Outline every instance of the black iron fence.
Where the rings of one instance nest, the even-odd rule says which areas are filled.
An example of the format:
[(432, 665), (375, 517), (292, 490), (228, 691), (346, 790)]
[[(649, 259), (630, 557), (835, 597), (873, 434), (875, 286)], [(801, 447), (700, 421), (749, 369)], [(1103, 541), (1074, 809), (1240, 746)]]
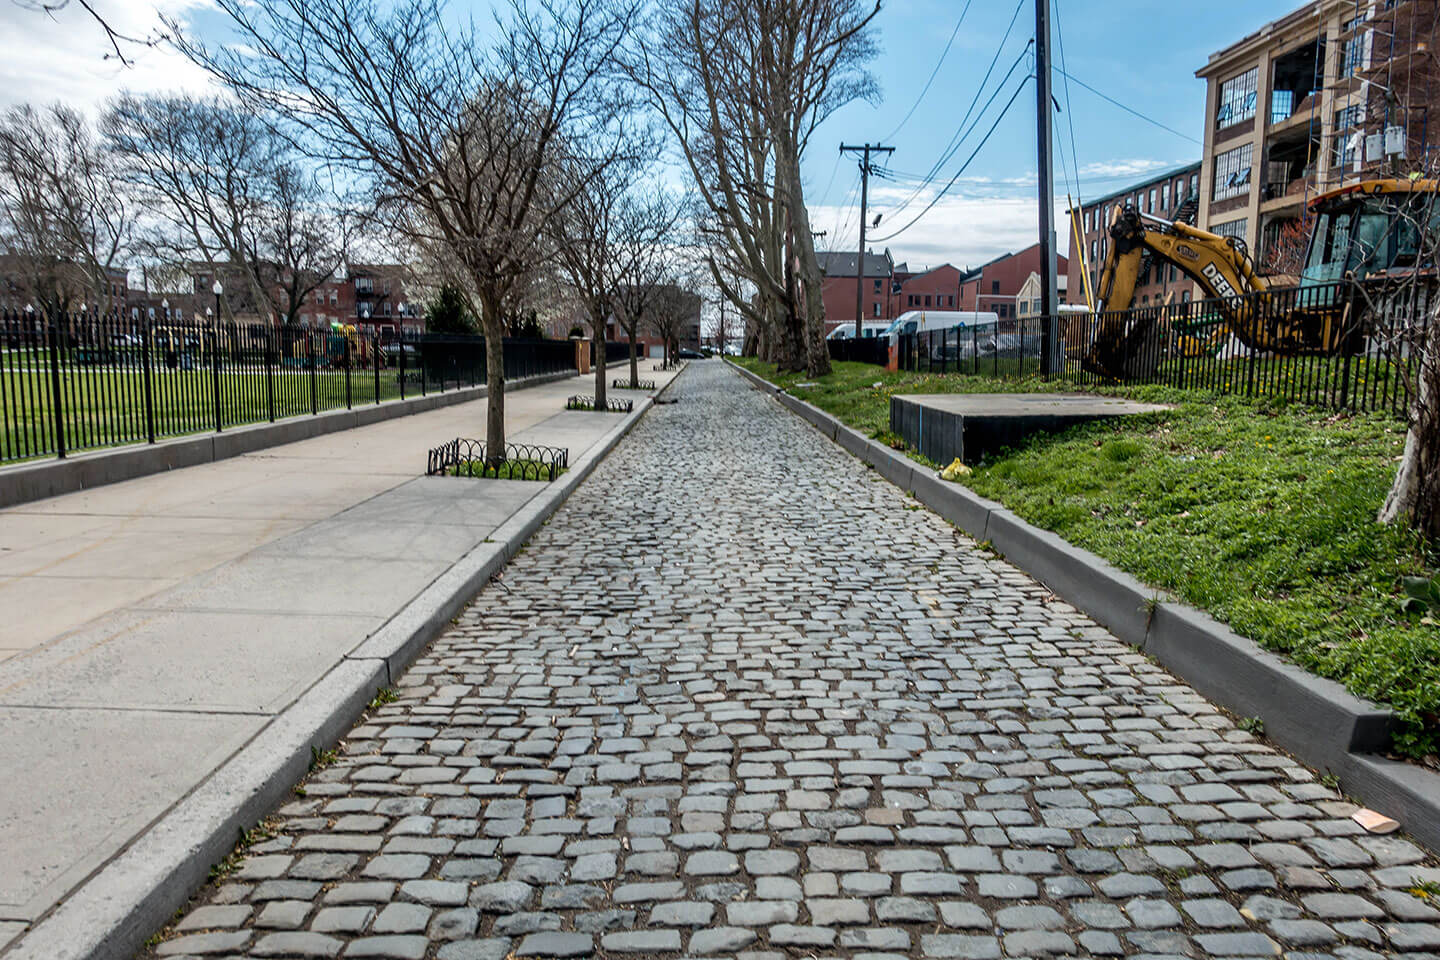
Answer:
[(1044, 362), (1044, 317), (918, 333), (897, 338), (900, 370), (981, 375), (1001, 378), (1041, 376), (1078, 384), (1156, 384), (1228, 394), (1276, 398), (1338, 409), (1389, 411), (1402, 416), (1408, 407), (1429, 325), (1435, 322), (1436, 280), (1380, 278), (1274, 290), (1236, 297), (1179, 302), (1119, 312), (1062, 314), (1052, 320), (1049, 363)]
[(870, 338), (846, 338), (826, 339), (831, 360), (862, 362), (884, 366), (889, 362), (889, 337), (872, 337)]
[[(21, 460), (227, 428), (484, 384), (486, 380), (485, 338), (406, 334), (384, 341), (347, 331), (283, 325), (136, 320), (120, 316), (96, 317), (77, 314), (52, 323), (29, 313), (0, 313), (0, 463)], [(503, 350), (507, 380), (576, 369), (574, 347), (569, 341), (507, 340)]]

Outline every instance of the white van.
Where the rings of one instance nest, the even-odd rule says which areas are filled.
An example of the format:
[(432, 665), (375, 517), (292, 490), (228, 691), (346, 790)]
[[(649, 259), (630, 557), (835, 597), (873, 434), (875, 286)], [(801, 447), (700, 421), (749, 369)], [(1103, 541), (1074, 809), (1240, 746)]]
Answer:
[[(867, 339), (883, 336), (891, 326), (889, 321), (881, 322), (862, 322), (861, 337)], [(852, 321), (841, 325), (827, 335), (826, 340), (854, 339), (855, 325)]]
[(911, 334), (919, 332), (960, 329), (969, 329), (973, 327), (990, 328), (991, 332), (998, 326), (999, 316), (992, 312), (920, 310), (906, 312), (895, 319), (884, 332), (886, 336), (897, 334)]

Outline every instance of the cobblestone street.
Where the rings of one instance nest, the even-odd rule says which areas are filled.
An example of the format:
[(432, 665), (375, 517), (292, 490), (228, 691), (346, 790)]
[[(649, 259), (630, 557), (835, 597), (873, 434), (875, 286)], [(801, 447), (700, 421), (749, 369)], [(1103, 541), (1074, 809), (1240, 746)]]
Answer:
[(1348, 818), (1354, 807), (1311, 771), (1238, 726), (1205, 699), (884, 481), (717, 361), (695, 362), (669, 392), (679, 403), (655, 408), (397, 685), (398, 700), (376, 706), (273, 820), (240, 867), (206, 890), (150, 956), (373, 957), (497, 960), (512, 957), (658, 956), (995, 958), (1053, 956), (1440, 956), (1440, 909), (1409, 889), (1440, 878), (1435, 858), (1400, 836), (1370, 836)]

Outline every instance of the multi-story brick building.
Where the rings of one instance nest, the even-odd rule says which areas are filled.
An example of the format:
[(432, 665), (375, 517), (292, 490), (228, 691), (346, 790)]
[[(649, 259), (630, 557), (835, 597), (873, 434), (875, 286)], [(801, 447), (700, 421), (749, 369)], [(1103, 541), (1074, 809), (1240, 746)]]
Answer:
[[(305, 294), (294, 319), (301, 326), (323, 329), (335, 322), (355, 326), (363, 336), (379, 335), (383, 341), (395, 337), (402, 328), (408, 334), (424, 332), (424, 303), (407, 298), (405, 283), (406, 269), (398, 264), (352, 264)], [(236, 318), (254, 324), (261, 320), (239, 275), (222, 267), (217, 272), (201, 266), (192, 266), (187, 283), (169, 283), (177, 290), (132, 290), (129, 303), (132, 314), (160, 318), (168, 314), (171, 319), (204, 318), (206, 308), (213, 308), (212, 287), (217, 273)], [(278, 284), (270, 293), (278, 305), (286, 303), (286, 295)]]
[(947, 263), (937, 267), (911, 272), (906, 264), (896, 265), (894, 276), (898, 289), (894, 297), (895, 303), (894, 316), (912, 310), (936, 309), (941, 310), (956, 310), (960, 299), (961, 270)]
[[(1002, 319), (1014, 318), (1016, 314), (1016, 301), (1021, 288), (1030, 273), (1039, 271), (1041, 267), (1039, 243), (1018, 252), (1003, 255), (964, 274), (960, 279), (960, 295), (956, 309), (967, 311), (994, 312)], [(1057, 273), (1064, 274), (1068, 271), (1069, 259), (1063, 256), (1057, 256)]]
[(1263, 272), (1294, 273), (1307, 229), (1305, 205), (1315, 194), (1368, 177), (1402, 174), (1421, 167), (1434, 151), (1429, 112), (1440, 102), (1440, 64), (1435, 60), (1436, 0), (1315, 0), (1211, 55), (1196, 75), (1207, 82), (1199, 225), (1213, 232), (1245, 240)]
[[(1068, 285), (1071, 302), (1087, 304), (1095, 292), (1099, 271), (1111, 244), (1108, 229), (1114, 210), (1132, 205), (1142, 213), (1170, 220), (1193, 222), (1198, 210), (1201, 181), (1201, 164), (1196, 162), (1152, 175), (1129, 186), (1083, 204), (1080, 208), (1080, 232), (1072, 226), (1069, 248)], [(1176, 300), (1188, 300), (1194, 295), (1195, 285), (1173, 266), (1155, 263), (1143, 273), (1136, 288), (1134, 304), (1140, 306), (1163, 300), (1173, 290)]]

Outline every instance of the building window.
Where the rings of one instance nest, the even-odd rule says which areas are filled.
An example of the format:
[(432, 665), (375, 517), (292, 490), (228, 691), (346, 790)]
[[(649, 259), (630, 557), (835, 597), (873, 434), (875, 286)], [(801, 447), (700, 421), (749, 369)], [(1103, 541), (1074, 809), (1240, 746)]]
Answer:
[(1258, 66), (1221, 84), (1216, 119), (1216, 129), (1222, 129), (1253, 118), (1256, 112), (1257, 96)]
[(1162, 211), (1168, 211), (1170, 208), (1169, 194), (1170, 186), (1168, 182), (1161, 187), (1160, 198), (1160, 206)]
[(1360, 158), (1360, 150), (1363, 139), (1363, 132), (1359, 129), (1363, 119), (1362, 105), (1356, 104), (1337, 111), (1334, 116), (1333, 163), (1339, 167), (1350, 167)]
[(1215, 159), (1215, 169), (1212, 201), (1217, 202), (1248, 193), (1250, 188), (1253, 145), (1248, 143), (1219, 155)]
[(878, 318), (881, 314), (881, 305), (878, 301), (873, 303), (873, 316)]
[(931, 306), (931, 295), (924, 295), (923, 300), (923, 306), (927, 307)]
[(873, 282), (873, 292), (876, 294), (880, 294), (882, 291), (882, 279), (877, 278)]
[(1149, 211), (1152, 213), (1156, 212), (1157, 190), (1151, 187), (1148, 197)]
[(992, 295), (999, 295), (1000, 291), (1000, 280), (992, 280), (991, 285), (992, 291)]
[(1223, 237), (1228, 237), (1243, 240), (1246, 234), (1247, 219), (1243, 217), (1210, 226), (1210, 232)]
[(951, 307), (955, 305), (955, 295), (947, 295), (947, 305)]
[(1199, 173), (1191, 174), (1189, 186), (1189, 196), (1198, 198)]
[[(1343, 42), (1340, 69), (1340, 77), (1350, 77), (1366, 66), (1370, 47), (1370, 31), (1356, 34)], [(1361, 16), (1353, 19), (1342, 25), (1341, 33), (1349, 32), (1362, 24), (1365, 18)]]

